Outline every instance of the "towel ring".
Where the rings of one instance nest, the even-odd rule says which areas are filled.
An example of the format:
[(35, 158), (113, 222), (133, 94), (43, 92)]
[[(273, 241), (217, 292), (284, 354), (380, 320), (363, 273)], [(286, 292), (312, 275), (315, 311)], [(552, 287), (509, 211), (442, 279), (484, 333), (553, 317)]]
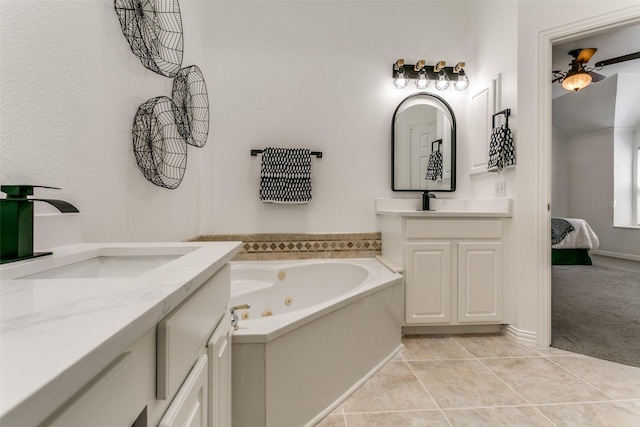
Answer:
[(506, 109), (492, 115), (492, 128), (495, 128), (495, 117), (498, 115), (504, 114), (505, 118), (505, 124), (507, 128), (508, 126), (508, 118), (510, 115), (510, 109)]

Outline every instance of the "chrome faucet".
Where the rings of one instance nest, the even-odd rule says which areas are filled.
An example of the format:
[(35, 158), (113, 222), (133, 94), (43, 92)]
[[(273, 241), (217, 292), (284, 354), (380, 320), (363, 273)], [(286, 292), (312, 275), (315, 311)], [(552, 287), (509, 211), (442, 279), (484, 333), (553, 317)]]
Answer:
[(238, 323), (239, 319), (238, 315), (235, 312), (235, 310), (240, 309), (249, 309), (251, 305), (247, 304), (243, 304), (243, 305), (234, 306), (230, 308), (231, 318), (231, 325), (234, 330), (234, 331), (239, 329)]
[(0, 247), (0, 264), (51, 254), (51, 252), (33, 253), (33, 230), (34, 214), (33, 201), (39, 201), (46, 202), (54, 206), (62, 213), (75, 213), (79, 210), (69, 203), (61, 200), (52, 199), (26, 198), (33, 195), (33, 188), (61, 189), (54, 187), (27, 185), (1, 185), (0, 190), (6, 194), (6, 198), (0, 199), (0, 229), (2, 236)]

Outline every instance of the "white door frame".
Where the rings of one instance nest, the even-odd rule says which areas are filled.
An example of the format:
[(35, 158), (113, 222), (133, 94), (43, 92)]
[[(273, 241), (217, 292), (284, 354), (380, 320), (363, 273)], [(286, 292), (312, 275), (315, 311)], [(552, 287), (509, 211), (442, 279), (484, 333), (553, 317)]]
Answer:
[[(543, 31), (538, 34), (538, 67), (537, 72), (538, 102), (538, 131), (542, 140), (538, 147), (538, 162), (540, 169), (538, 176), (538, 182), (539, 200), (551, 201), (552, 167), (551, 161), (552, 143), (552, 121), (551, 116), (552, 104), (550, 76), (552, 68), (552, 44), (588, 36), (601, 31), (640, 22), (640, 5), (626, 9)], [(543, 271), (543, 282), (539, 288), (538, 300), (539, 305), (537, 344), (542, 347), (548, 347), (551, 342), (551, 264), (550, 219), (551, 215), (549, 205), (543, 205), (538, 212), (538, 229), (543, 230), (543, 234), (538, 237), (539, 259), (544, 261), (540, 267)]]

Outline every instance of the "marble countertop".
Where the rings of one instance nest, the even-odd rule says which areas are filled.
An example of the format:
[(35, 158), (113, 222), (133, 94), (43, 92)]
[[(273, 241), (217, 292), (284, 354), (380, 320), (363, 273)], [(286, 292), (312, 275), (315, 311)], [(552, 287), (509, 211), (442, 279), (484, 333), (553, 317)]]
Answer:
[(377, 210), (376, 213), (380, 215), (387, 215), (407, 217), (420, 217), (427, 218), (431, 217), (436, 218), (467, 218), (471, 217), (480, 218), (507, 218), (513, 216), (509, 213), (501, 212), (463, 211), (443, 211), (431, 210), (427, 211), (419, 210)]
[[(0, 425), (9, 420), (19, 420), (19, 425), (34, 425), (58, 407), (192, 293), (241, 250), (241, 242), (180, 242), (167, 243), (83, 244), (56, 248), (51, 256), (3, 265), (0, 269), (0, 354), (1, 358)], [(147, 255), (181, 255), (175, 259), (136, 277), (57, 279), (13, 279), (31, 271), (36, 263), (44, 263), (48, 268), (77, 259), (88, 251), (100, 255), (108, 255), (110, 251), (129, 251), (132, 255), (142, 250)]]
[(471, 217), (482, 218), (507, 218), (512, 217), (512, 203), (511, 199), (452, 199), (434, 198), (430, 199), (430, 206), (432, 210), (426, 211), (421, 209), (422, 199), (392, 199), (380, 198), (376, 200), (376, 214), (407, 217), (442, 218), (467, 218)]

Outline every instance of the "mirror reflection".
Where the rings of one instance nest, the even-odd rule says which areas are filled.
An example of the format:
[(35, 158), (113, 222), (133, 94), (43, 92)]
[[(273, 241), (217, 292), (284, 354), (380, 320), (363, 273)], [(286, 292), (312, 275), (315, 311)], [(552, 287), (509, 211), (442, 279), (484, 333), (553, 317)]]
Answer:
[(393, 116), (392, 137), (392, 190), (397, 191), (455, 191), (455, 159), (456, 155), (455, 126), (455, 117), (451, 108), (443, 99), (435, 95), (424, 93), (418, 93), (405, 98), (398, 106)]

